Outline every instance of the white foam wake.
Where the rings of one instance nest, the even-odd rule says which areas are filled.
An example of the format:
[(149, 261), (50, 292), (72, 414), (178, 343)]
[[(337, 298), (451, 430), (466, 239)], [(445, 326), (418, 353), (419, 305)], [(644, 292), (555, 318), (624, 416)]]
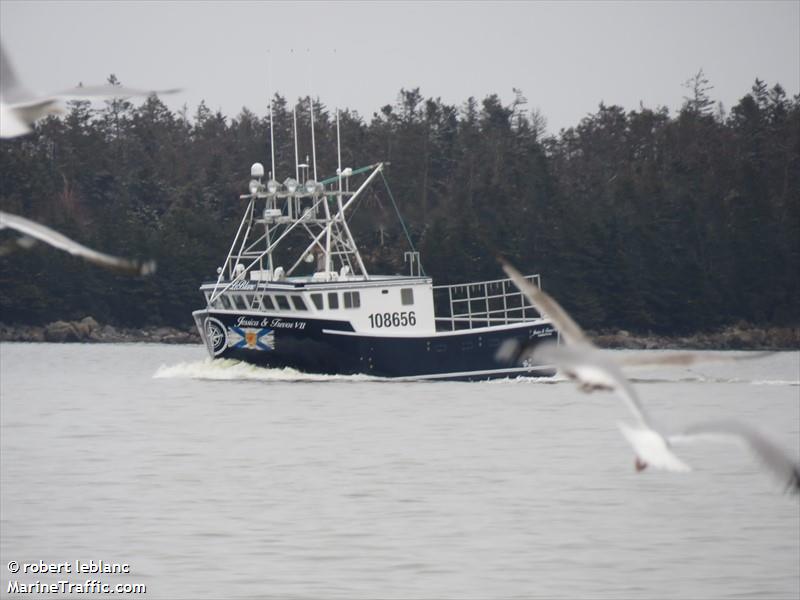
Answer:
[(288, 367), (284, 368), (266, 368), (235, 360), (227, 359), (213, 359), (207, 358), (201, 361), (184, 362), (173, 365), (161, 365), (152, 377), (168, 379), (182, 379), (258, 381), (378, 381), (380, 379), (366, 375), (326, 375), (305, 373)]
[(753, 385), (782, 386), (800, 386), (800, 381), (794, 380), (755, 380), (750, 382)]
[(569, 379), (563, 376), (559, 375), (544, 377), (535, 377), (523, 375), (516, 376), (511, 376), (504, 378), (495, 378), (484, 381), (484, 383), (495, 384), (501, 384), (505, 385), (510, 384), (551, 384), (570, 383)]

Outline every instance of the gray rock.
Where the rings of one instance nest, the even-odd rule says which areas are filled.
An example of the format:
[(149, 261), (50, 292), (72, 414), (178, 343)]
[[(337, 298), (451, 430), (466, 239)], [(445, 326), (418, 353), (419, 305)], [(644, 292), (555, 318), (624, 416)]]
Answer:
[(44, 331), (44, 339), (49, 342), (77, 342), (82, 341), (82, 337), (74, 323), (62, 321), (56, 321), (45, 326)]

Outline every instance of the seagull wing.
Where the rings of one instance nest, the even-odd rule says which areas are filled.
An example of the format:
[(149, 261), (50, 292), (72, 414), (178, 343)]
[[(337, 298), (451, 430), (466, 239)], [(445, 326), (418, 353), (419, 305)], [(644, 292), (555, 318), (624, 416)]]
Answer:
[(25, 88), (12, 66), (3, 47), (0, 45), (0, 97), (4, 103), (11, 103), (32, 97), (32, 94)]
[(145, 90), (106, 85), (102, 86), (79, 87), (39, 97), (33, 96), (26, 92), (15, 93), (16, 100), (12, 102), (4, 98), (0, 108), (0, 115), (3, 119), (0, 123), (0, 138), (12, 138), (30, 133), (34, 122), (50, 114), (57, 114), (62, 112), (60, 104), (63, 100), (91, 99), (138, 96), (148, 96), (152, 94), (164, 94), (176, 92), (180, 90)]
[(670, 436), (669, 441), (673, 443), (691, 442), (696, 440), (725, 441), (732, 438), (745, 442), (764, 465), (781, 479), (787, 483), (787, 489), (795, 493), (800, 493), (800, 463), (769, 437), (745, 424), (737, 421), (711, 421), (693, 425), (685, 429), (682, 433)]
[(579, 343), (592, 345), (588, 338), (580, 327), (554, 299), (529, 281), (506, 260), (502, 257), (498, 257), (503, 269), (533, 306), (541, 313), (549, 318), (554, 324), (567, 343)]
[(12, 138), (30, 133), (32, 124), (39, 119), (48, 115), (60, 112), (59, 104), (62, 100), (143, 96), (148, 96), (152, 94), (168, 94), (180, 91), (179, 89), (153, 90), (131, 88), (120, 86), (105, 85), (76, 87), (48, 94), (33, 93), (24, 86), (13, 67), (4, 48), (0, 45), (0, 138)]
[(730, 355), (730, 353), (692, 352), (679, 352), (662, 355), (656, 354), (619, 356), (616, 361), (623, 367), (654, 366), (686, 366), (701, 363), (726, 362), (734, 362), (744, 360), (751, 360), (765, 357), (776, 353), (771, 351), (738, 355)]
[(630, 381), (625, 377), (617, 365), (610, 361), (603, 361), (599, 363), (616, 383), (616, 390), (630, 410), (642, 424), (654, 430), (656, 430), (652, 419), (646, 411)]
[(692, 469), (672, 451), (668, 442), (661, 434), (647, 427), (633, 427), (619, 421), (618, 426), (623, 436), (629, 443), (638, 457), (652, 467), (677, 472), (688, 472)]
[(639, 423), (651, 429), (655, 429), (653, 421), (641, 402), (632, 384), (624, 375), (616, 363), (595, 347), (581, 344), (569, 345), (559, 345), (550, 341), (537, 344), (530, 353), (531, 358), (539, 364), (553, 364), (583, 385), (591, 389), (609, 389), (616, 391)]
[(155, 271), (155, 263), (151, 261), (143, 264), (139, 262), (113, 256), (96, 251), (84, 246), (57, 232), (45, 226), (19, 216), (0, 211), (0, 229), (9, 228), (20, 232), (27, 236), (37, 239), (59, 249), (104, 267), (136, 275), (149, 275)]
[(93, 98), (106, 98), (140, 96), (149, 96), (154, 94), (165, 95), (179, 92), (181, 88), (177, 88), (162, 90), (155, 90), (132, 88), (123, 86), (105, 85), (97, 85), (93, 86), (81, 86), (59, 91), (48, 95), (48, 97), (69, 99), (82, 98), (88, 99)]

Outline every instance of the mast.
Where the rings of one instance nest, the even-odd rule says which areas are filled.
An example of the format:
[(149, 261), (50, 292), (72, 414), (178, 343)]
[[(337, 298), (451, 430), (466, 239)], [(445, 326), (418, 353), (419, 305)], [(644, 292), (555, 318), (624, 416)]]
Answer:
[(269, 106), (270, 128), (271, 161), (272, 170), (271, 175), (271, 180), (277, 180), (277, 177), (275, 163), (274, 133), (273, 117), (272, 104), (272, 99), (270, 99)]
[[(310, 48), (306, 51), (309, 55), (308, 70), (309, 103), (311, 132), (312, 155), (313, 171), (313, 182), (316, 187), (318, 178), (316, 156), (315, 133), (315, 124), (312, 81), (310, 53)], [(326, 229), (326, 236), (324, 252), (325, 254), (325, 272), (330, 272), (332, 267), (331, 252), (331, 226)], [(326, 221), (331, 222), (331, 216), (329, 206), (323, 190), (323, 202), (325, 213)]]
[[(269, 97), (268, 101), (270, 129), (271, 167), (270, 180), (267, 186), (271, 189), (273, 185), (277, 189), (276, 183), (278, 179), (276, 171), (275, 158), (274, 128), (273, 109), (272, 105), (274, 100), (273, 79), (273, 65), (271, 51), (268, 49), (269, 59), (269, 65), (268, 88)], [(274, 272), (273, 258), (270, 252), (267, 257), (267, 268), (270, 275)], [(266, 246), (269, 247), (270, 243), (270, 230), (265, 221), (265, 234), (264, 234)], [(265, 212), (267, 207), (275, 208), (274, 196), (273, 201), (266, 201)]]
[(269, 59), (269, 71), (268, 92), (269, 96), (268, 101), (270, 124), (270, 136), (271, 158), (271, 180), (277, 180), (275, 161), (274, 134), (273, 112), (272, 108), (273, 98), (272, 67), (272, 58), (271, 53), (268, 49)]
[(315, 145), (315, 136), (314, 117), (313, 98), (309, 96), (310, 109), (311, 125), (312, 151), (312, 155), (314, 178), (315, 183), (318, 180), (317, 175), (317, 167)]
[(293, 107), (293, 124), (294, 142), (295, 164), (295, 168), (296, 174), (295, 181), (300, 182), (299, 171), (298, 143), (297, 140), (297, 124), (296, 107), (296, 103)]
[(341, 154), (340, 131), (339, 111), (337, 106), (336, 111), (336, 123), (337, 145), (337, 158), (338, 166), (337, 170), (338, 180), (338, 186), (341, 199), (342, 187), (342, 173)]

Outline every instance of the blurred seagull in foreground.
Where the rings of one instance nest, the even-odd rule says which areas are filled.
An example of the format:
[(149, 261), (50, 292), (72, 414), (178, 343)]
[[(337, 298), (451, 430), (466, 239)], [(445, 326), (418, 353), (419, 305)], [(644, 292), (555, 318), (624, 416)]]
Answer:
[(30, 92), (16, 75), (4, 49), (0, 46), (0, 138), (11, 138), (31, 133), (33, 122), (50, 114), (57, 114), (61, 112), (60, 103), (66, 100), (94, 99), (119, 97), (142, 96), (173, 93), (180, 90), (175, 89), (158, 91), (154, 90), (135, 89), (121, 86), (104, 85), (98, 86), (83, 86), (42, 95)]
[[(648, 466), (682, 473), (692, 469), (672, 452), (672, 444), (703, 440), (722, 441), (732, 439), (746, 443), (766, 467), (787, 483), (787, 489), (800, 494), (800, 465), (787, 453), (766, 436), (752, 428), (736, 421), (724, 420), (701, 423), (688, 427), (678, 435), (668, 435), (661, 430), (647, 413), (631, 383), (622, 373), (621, 365), (684, 365), (709, 360), (705, 355), (688, 352), (678, 353), (665, 357), (639, 357), (635, 360), (617, 360), (595, 346), (568, 313), (551, 297), (526, 279), (504, 259), (499, 257), (503, 269), (537, 310), (550, 318), (563, 339), (563, 345), (547, 342), (536, 346), (529, 355), (538, 362), (557, 365), (566, 376), (576, 381), (583, 392), (601, 389), (615, 391), (619, 393), (638, 422), (635, 426), (619, 422), (620, 431), (633, 448), (636, 456), (635, 465), (637, 471), (642, 471)], [(734, 360), (759, 357), (770, 353), (761, 353), (753, 356), (731, 358), (716, 354), (710, 360)], [(501, 347), (498, 354), (511, 355), (515, 350)], [(524, 350), (516, 355), (525, 354)]]
[[(65, 236), (45, 226), (16, 215), (0, 211), (0, 230), (7, 228), (21, 232), (24, 236), (17, 241), (17, 245), (27, 248), (33, 245), (38, 240), (103, 267), (129, 274), (146, 276), (155, 272), (157, 264), (153, 261), (142, 262), (116, 257), (93, 250), (76, 242)], [(8, 250), (0, 251), (0, 255), (7, 254)]]
[[(643, 355), (614, 356), (595, 346), (582, 329), (553, 298), (526, 279), (503, 257), (498, 257), (503, 269), (538, 312), (549, 317), (558, 331), (564, 346), (550, 342), (536, 345), (531, 351), (514, 340), (510, 340), (500, 347), (497, 358), (509, 362), (530, 357), (542, 360), (544, 364), (550, 363), (558, 365), (565, 376), (575, 381), (583, 391), (605, 390), (612, 391), (618, 388), (620, 379), (625, 379), (619, 367), (672, 366), (686, 366), (698, 363), (750, 360), (774, 354), (770, 351), (734, 356), (719, 352), (675, 352), (668, 355)], [(617, 374), (613, 379), (611, 373)]]

